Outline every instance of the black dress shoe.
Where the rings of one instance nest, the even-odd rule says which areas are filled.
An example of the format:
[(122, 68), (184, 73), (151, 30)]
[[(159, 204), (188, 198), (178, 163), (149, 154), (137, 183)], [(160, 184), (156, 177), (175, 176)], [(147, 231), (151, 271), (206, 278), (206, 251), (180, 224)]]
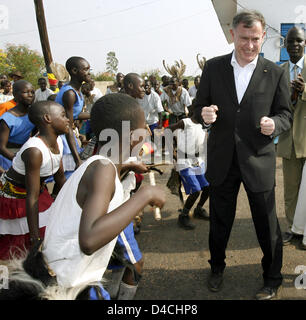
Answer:
[(270, 300), (276, 298), (280, 287), (271, 287), (265, 286), (259, 290), (256, 295), (256, 299), (259, 300)]
[(211, 273), (208, 279), (208, 289), (211, 291), (216, 292), (220, 291), (223, 281), (223, 272), (211, 272)]

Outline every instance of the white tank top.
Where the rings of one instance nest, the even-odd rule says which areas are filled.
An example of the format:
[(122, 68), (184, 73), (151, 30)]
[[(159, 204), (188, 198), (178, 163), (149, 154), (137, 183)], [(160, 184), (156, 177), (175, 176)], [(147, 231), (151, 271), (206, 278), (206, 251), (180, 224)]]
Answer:
[[(109, 262), (117, 237), (107, 244), (89, 256), (84, 254), (81, 250), (79, 244), (79, 227), (82, 211), (77, 202), (76, 196), (79, 183), (86, 169), (93, 161), (105, 159), (114, 165), (110, 160), (102, 156), (99, 155), (91, 157), (79, 167), (67, 181), (62, 188), (55, 201), (48, 210), (50, 210), (49, 215), (50, 218), (46, 228), (44, 243), (42, 251), (50, 267), (55, 273), (57, 277), (58, 284), (65, 287), (74, 287), (78, 285), (101, 280)], [(109, 205), (108, 212), (112, 211), (121, 205), (123, 201), (123, 189), (116, 170), (115, 187), (115, 192)]]
[(27, 149), (33, 147), (37, 148), (41, 151), (42, 155), (42, 163), (40, 169), (40, 176), (43, 177), (51, 176), (57, 172), (60, 166), (61, 161), (63, 154), (63, 145), (62, 140), (59, 136), (57, 139), (59, 150), (59, 154), (52, 153), (45, 143), (40, 138), (36, 137), (31, 137), (26, 141), (13, 159), (12, 164), (13, 169), (20, 174), (25, 175), (25, 166), (24, 162), (21, 157), (23, 152)]

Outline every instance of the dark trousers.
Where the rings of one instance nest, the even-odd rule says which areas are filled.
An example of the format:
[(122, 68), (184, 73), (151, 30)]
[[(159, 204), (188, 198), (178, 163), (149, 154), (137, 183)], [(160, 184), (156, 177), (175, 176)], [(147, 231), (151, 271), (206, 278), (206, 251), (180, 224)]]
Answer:
[[(210, 186), (210, 221), (209, 244), (211, 258), (209, 261), (213, 272), (222, 272), (226, 266), (225, 259), (226, 257), (225, 252), (234, 220), (236, 211), (237, 198), (242, 180), (236, 153), (234, 153), (232, 164), (227, 177), (223, 183), (219, 186)], [(282, 282), (281, 267), (282, 269), (282, 257), (283, 247), (281, 233), (276, 213), (275, 200), (275, 189), (269, 191), (256, 193), (250, 191), (244, 184), (247, 194), (258, 241), (263, 253), (262, 263), (264, 284), (273, 287), (278, 287)]]

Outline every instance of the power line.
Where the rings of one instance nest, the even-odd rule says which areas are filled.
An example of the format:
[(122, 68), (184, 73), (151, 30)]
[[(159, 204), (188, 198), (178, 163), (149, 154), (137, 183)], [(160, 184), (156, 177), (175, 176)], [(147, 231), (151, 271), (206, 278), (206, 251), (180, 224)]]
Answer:
[(102, 42), (114, 40), (122, 38), (137, 36), (158, 29), (163, 28), (170, 25), (175, 24), (177, 23), (191, 18), (202, 14), (206, 12), (210, 11), (209, 8), (208, 10), (204, 10), (192, 15), (169, 22), (165, 24), (159, 25), (148, 29), (137, 33), (128, 34), (112, 37), (107, 38), (98, 40), (73, 40), (69, 41), (59, 40), (52, 40), (55, 42), (76, 43), (79, 43)]
[[(77, 20), (62, 24), (48, 27), (48, 29), (54, 29), (59, 28), (66, 27), (70, 25), (81, 23), (83, 23), (90, 20), (91, 21), (97, 19), (106, 17), (126, 12), (137, 8), (142, 7), (153, 4), (154, 3), (160, 2), (162, 0), (154, 0), (137, 5), (133, 6), (123, 9), (115, 11), (105, 14), (86, 18)], [(30, 30), (18, 32), (4, 34), (0, 34), (0, 37), (9, 36), (20, 35), (34, 32), (38, 31), (35, 29), (31, 29), (33, 30)]]
[[(232, 0), (234, 3), (240, 7), (245, 10), (249, 10), (249, 9), (240, 4), (237, 0)], [(267, 23), (266, 24), (267, 26), (272, 29), (278, 34), (282, 37), (281, 33), (275, 28)]]
[(129, 11), (137, 8), (142, 7), (156, 3), (162, 1), (160, 0), (155, 0), (153, 1), (147, 2), (134, 6), (129, 7), (125, 9), (119, 10), (105, 14), (91, 17), (84, 19), (74, 21), (64, 24), (51, 27), (49, 28), (51, 29), (58, 28), (66, 26), (73, 25), (71, 24), (83, 23), (90, 20), (91, 21), (97, 19), (102, 18)]

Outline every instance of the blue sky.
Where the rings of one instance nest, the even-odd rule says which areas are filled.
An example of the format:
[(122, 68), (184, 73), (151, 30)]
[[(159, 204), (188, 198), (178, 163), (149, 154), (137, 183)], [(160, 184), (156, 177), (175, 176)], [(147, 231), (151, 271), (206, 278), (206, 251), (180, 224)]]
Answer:
[[(43, 0), (51, 49), (54, 61), (63, 64), (71, 56), (77, 55), (87, 59), (95, 73), (105, 71), (106, 67), (106, 59), (108, 51), (114, 51), (119, 61), (119, 71), (124, 73), (133, 72), (140, 73), (154, 69), (159, 69), (162, 75), (167, 73), (162, 64), (163, 58), (169, 66), (181, 59), (187, 66), (185, 75), (195, 75), (201, 73), (195, 58), (197, 54), (208, 58), (230, 52), (232, 47), (228, 45), (222, 31), (210, 0), (96, 0)], [(42, 53), (35, 15), (34, 0), (0, 0), (0, 48), (4, 48), (6, 43), (27, 44), (31, 48)], [(5, 14), (1, 8), (8, 8), (8, 25), (1, 24), (1, 15)]]

